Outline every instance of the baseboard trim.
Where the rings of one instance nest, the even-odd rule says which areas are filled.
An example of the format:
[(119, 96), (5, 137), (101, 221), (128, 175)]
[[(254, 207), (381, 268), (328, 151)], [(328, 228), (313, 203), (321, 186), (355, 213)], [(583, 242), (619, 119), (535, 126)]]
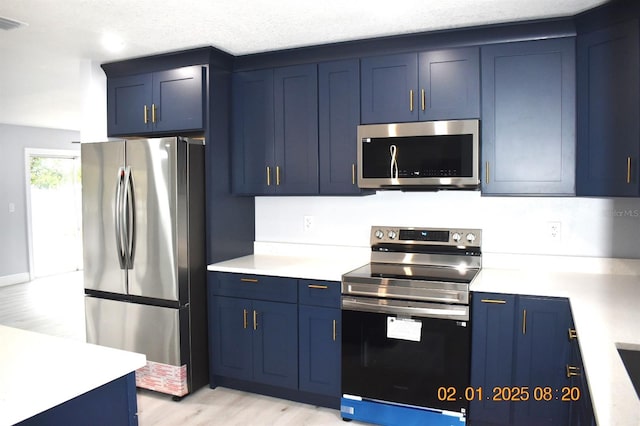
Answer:
[(0, 287), (2, 287), (20, 283), (27, 282), (31, 279), (28, 272), (24, 273), (16, 274), (4, 276), (0, 276)]

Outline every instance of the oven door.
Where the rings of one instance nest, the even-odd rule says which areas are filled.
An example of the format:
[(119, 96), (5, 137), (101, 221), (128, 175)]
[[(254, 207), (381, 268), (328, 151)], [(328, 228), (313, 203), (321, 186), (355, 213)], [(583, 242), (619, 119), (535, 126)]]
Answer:
[[(468, 322), (468, 306), (441, 305), (428, 303), (393, 301), (382, 299), (351, 297), (343, 297), (342, 308), (342, 394), (347, 398), (354, 397), (433, 409), (464, 413), (468, 412), (468, 403), (464, 398), (446, 402), (446, 388), (456, 388), (456, 395), (463, 395), (470, 382), (470, 329)], [(445, 315), (437, 314), (440, 307)], [(400, 306), (404, 303), (411, 306)]]

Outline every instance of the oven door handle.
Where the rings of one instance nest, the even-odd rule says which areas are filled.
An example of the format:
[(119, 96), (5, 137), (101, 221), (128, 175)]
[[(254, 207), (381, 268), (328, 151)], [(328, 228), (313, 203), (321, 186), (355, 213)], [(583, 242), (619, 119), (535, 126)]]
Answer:
[(373, 299), (350, 297), (342, 297), (342, 309), (345, 310), (402, 315), (430, 318), (443, 319), (448, 319), (464, 321), (469, 321), (469, 309), (468, 305), (440, 305), (427, 303), (415, 302), (398, 301), (386, 299)]

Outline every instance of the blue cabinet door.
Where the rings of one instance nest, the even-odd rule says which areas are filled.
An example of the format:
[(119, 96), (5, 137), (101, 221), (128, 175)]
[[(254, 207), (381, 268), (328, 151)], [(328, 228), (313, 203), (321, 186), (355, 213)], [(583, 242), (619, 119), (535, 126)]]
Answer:
[(253, 376), (252, 346), (253, 328), (253, 312), (250, 300), (227, 297), (212, 296), (210, 291), (209, 296), (209, 316), (210, 350), (212, 374), (246, 380), (251, 380)]
[(472, 323), (471, 386), (476, 389), (480, 387), (483, 391), (483, 400), (471, 400), (469, 417), (471, 424), (484, 425), (511, 425), (511, 415), (512, 403), (508, 401), (493, 401), (493, 391), (494, 387), (512, 386), (514, 362), (514, 317), (516, 310), (516, 296), (506, 294), (472, 293)]
[(237, 194), (266, 194), (275, 192), (275, 182), (273, 174), (275, 169), (274, 134), (274, 115), (273, 70), (260, 70), (258, 71), (241, 72), (233, 74), (232, 91), (232, 171), (233, 175), (232, 184), (232, 191)]
[(340, 398), (341, 358), (341, 310), (336, 308), (300, 305), (299, 310), (299, 350), (300, 390), (332, 396)]
[(153, 73), (152, 120), (154, 131), (158, 132), (179, 131), (196, 131), (204, 128), (205, 97), (202, 92), (205, 85), (206, 72), (202, 66), (193, 66)]
[(144, 133), (150, 131), (152, 127), (151, 120), (152, 78), (152, 74), (141, 74), (137, 75), (117, 78), (111, 78), (107, 80), (107, 126), (109, 135), (124, 135)]
[(318, 73), (319, 133), (320, 193), (332, 195), (357, 194), (361, 193), (356, 181), (357, 127), (360, 123), (360, 87), (359, 60), (349, 60), (323, 63), (319, 65)]
[(270, 385), (294, 389), (298, 388), (298, 350), (297, 305), (277, 302), (261, 301), (254, 300), (252, 314), (253, 340), (253, 380)]
[(480, 77), (479, 48), (474, 48), (454, 49), (424, 52), (419, 54), (419, 82), (420, 90), (419, 97), (420, 105), (419, 112), (420, 120), (442, 120), (480, 118)]
[[(519, 296), (518, 300), (516, 338), (517, 365), (515, 371), (514, 382), (516, 386), (528, 386), (532, 396), (526, 403), (518, 402), (513, 404), (514, 424), (521, 426), (568, 425), (570, 403), (561, 400), (562, 388), (571, 384), (567, 377), (566, 369), (570, 359), (571, 346), (568, 333), (572, 326), (569, 303), (567, 299)], [(535, 389), (549, 388), (553, 395), (550, 400), (536, 400)]]
[(578, 94), (577, 194), (592, 196), (638, 196), (640, 185), (640, 120), (640, 55), (638, 21), (632, 20), (602, 30), (578, 36), (577, 52)]
[(418, 59), (415, 53), (365, 58), (361, 59), (361, 120), (363, 124), (378, 123), (387, 123), (417, 121), (419, 116), (417, 82), (418, 84)]
[(484, 178), (482, 182), (482, 194), (567, 195), (575, 194), (575, 40), (571, 38), (500, 44), (482, 47), (482, 151)]
[(318, 105), (317, 68), (316, 64), (278, 68), (274, 70), (275, 134), (275, 176), (276, 192), (280, 194), (315, 194), (319, 193), (318, 174)]
[(179, 131), (196, 131), (204, 129), (204, 113), (206, 109), (204, 92), (206, 72), (202, 66), (191, 66), (166, 71), (107, 79), (107, 123), (109, 135), (151, 135), (155, 133), (165, 133)]

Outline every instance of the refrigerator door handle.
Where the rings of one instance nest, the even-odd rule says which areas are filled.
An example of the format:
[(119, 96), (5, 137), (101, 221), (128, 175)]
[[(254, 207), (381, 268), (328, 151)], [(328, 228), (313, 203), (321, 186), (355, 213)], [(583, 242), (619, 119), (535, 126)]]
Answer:
[(123, 214), (124, 220), (124, 236), (126, 263), (126, 269), (133, 269), (133, 264), (135, 252), (136, 229), (135, 206), (135, 196), (133, 188), (133, 179), (131, 167), (125, 167), (124, 192), (123, 198), (124, 204)]
[(123, 242), (122, 222), (123, 216), (122, 212), (123, 206), (123, 183), (125, 175), (125, 171), (123, 167), (119, 167), (116, 186), (114, 213), (115, 222), (114, 225), (115, 232), (116, 246), (120, 269), (126, 269), (126, 261), (125, 257), (126, 255)]

